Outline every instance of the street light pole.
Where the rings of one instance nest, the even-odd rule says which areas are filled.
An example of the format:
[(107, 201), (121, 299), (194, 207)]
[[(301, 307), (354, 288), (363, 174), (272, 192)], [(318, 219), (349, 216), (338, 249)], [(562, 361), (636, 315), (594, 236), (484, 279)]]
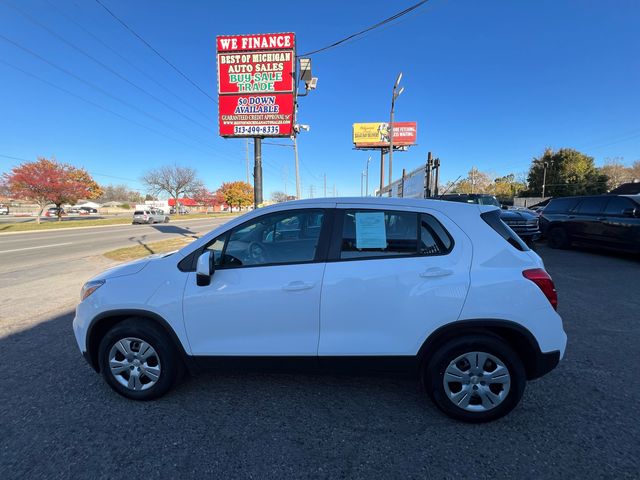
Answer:
[(393, 166), (392, 164), (394, 143), (393, 145), (393, 138), (394, 112), (395, 100), (400, 96), (404, 89), (402, 86), (398, 91), (398, 87), (403, 75), (402, 72), (400, 72), (393, 87), (392, 92), (392, 98), (390, 114), (389, 131), (389, 141), (390, 145), (389, 150), (389, 184), (393, 182), (392, 171)]
[(293, 136), (293, 143), (295, 162), (295, 166), (296, 188), (296, 199), (299, 200), (301, 199), (301, 190), (299, 170), (298, 148), (297, 147), (297, 136)]

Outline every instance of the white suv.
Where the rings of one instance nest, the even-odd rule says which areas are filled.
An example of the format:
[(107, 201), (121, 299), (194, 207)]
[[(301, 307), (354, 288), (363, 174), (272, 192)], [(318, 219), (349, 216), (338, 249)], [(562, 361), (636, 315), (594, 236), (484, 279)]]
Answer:
[(310, 368), (323, 370), (348, 369), (393, 370), (417, 374), (440, 409), (454, 418), (477, 422), (497, 419), (512, 410), (521, 398), (527, 381), (552, 371), (564, 354), (566, 338), (556, 307), (557, 299), (554, 286), (540, 259), (501, 220), (496, 207), (436, 201), (381, 198), (339, 198), (287, 202), (255, 210), (216, 229), (181, 250), (167, 255), (156, 255), (108, 270), (85, 284), (72, 326), (84, 357), (118, 394), (143, 401), (161, 396), (175, 384), (184, 370), (195, 372), (204, 367)]

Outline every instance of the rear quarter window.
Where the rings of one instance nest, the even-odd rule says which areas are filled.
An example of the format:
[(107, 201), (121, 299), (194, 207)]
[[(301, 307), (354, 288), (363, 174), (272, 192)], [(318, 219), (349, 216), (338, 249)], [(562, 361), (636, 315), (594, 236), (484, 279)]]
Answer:
[(515, 248), (521, 251), (529, 251), (528, 247), (512, 229), (508, 227), (500, 217), (500, 210), (494, 210), (492, 211), (481, 214), (481, 218), (495, 231), (505, 240)]

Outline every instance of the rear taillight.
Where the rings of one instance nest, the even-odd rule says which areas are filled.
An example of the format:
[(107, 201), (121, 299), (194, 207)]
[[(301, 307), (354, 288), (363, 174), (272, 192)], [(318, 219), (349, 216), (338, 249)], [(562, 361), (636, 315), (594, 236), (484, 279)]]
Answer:
[(524, 277), (535, 283), (542, 291), (549, 301), (553, 308), (557, 310), (557, 306), (558, 302), (556, 289), (552, 279), (544, 269), (539, 268), (535, 269), (529, 269), (522, 272)]

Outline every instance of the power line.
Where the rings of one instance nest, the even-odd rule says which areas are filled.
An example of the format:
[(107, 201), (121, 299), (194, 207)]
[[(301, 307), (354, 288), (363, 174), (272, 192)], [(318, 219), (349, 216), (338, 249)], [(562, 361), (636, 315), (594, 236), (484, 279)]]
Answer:
[(141, 74), (161, 88), (167, 93), (171, 95), (196, 112), (206, 119), (210, 119), (210, 115), (206, 114), (197, 107), (187, 101), (177, 94), (171, 89), (167, 87), (160, 82), (152, 75), (144, 71), (133, 62), (129, 60), (116, 49), (111, 46), (80, 23), (64, 12), (64, 11), (48, 0), (44, 0), (47, 4), (55, 10), (62, 16), (95, 40), (97, 42), (117, 56), (129, 66)]
[[(93, 176), (99, 176), (103, 177), (110, 178), (136, 183), (142, 186), (142, 183), (138, 180), (128, 178), (109, 175), (91, 171), (86, 170)], [(34, 160), (18, 157), (12, 156), (4, 154), (0, 154), (0, 157), (22, 161), (31, 162)]]
[(73, 92), (63, 87), (57, 85), (41, 77), (3, 60), (1, 58), (0, 63), (48, 85), (99, 109), (105, 111), (122, 119), (154, 133), (164, 138), (166, 138), (211, 156), (211, 153), (200, 148), (168, 135), (152, 127), (150, 127), (101, 105)]
[(397, 19), (407, 14), (425, 4), (429, 0), (423, 0), (377, 23), (358, 32), (352, 34), (346, 37), (326, 46), (309, 52), (302, 55), (303, 56), (310, 56), (336, 47), (350, 40), (365, 34), (368, 32), (380, 27)]
[(161, 54), (132, 28), (121, 19), (99, 0), (95, 0), (103, 9), (125, 28), (151, 50), (168, 65), (204, 95), (215, 103), (217, 103), (217, 100), (205, 91), (172, 63)]
[(59, 71), (92, 88), (114, 100), (143, 115), (180, 133), (191, 140), (199, 143), (211, 149), (209, 144), (193, 136), (188, 132), (172, 125), (165, 120), (143, 110), (127, 101), (116, 96), (93, 83), (86, 80), (72, 72), (50, 61), (44, 57), (22, 45), (0, 34), (0, 39), (29, 54)]
[(7, 0), (3, 2), (12, 9), (68, 46), (94, 62), (120, 79), (158, 102), (170, 110), (180, 115), (187, 120), (207, 131), (211, 131), (211, 128), (174, 108), (163, 100), (136, 84), (120, 73), (99, 60), (89, 53), (68, 40), (36, 19), (32, 16), (14, 5)]

